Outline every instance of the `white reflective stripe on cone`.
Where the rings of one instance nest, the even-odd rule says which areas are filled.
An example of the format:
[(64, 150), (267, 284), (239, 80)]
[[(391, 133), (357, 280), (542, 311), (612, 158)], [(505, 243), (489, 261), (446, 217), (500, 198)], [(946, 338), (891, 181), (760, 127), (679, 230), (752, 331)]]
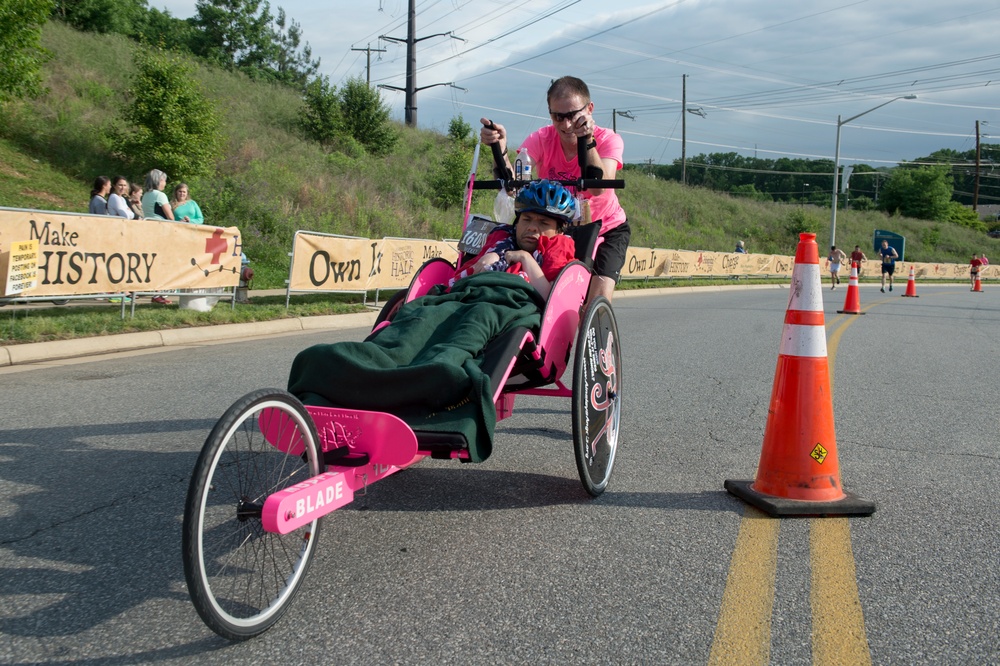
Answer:
[(827, 344), (824, 326), (810, 325), (785, 324), (782, 333), (782, 338), (779, 353), (786, 356), (821, 358), (827, 357)]
[(822, 288), (820, 277), (820, 270), (818, 264), (798, 264), (794, 267), (790, 290), (790, 296), (787, 310), (814, 311), (823, 311)]

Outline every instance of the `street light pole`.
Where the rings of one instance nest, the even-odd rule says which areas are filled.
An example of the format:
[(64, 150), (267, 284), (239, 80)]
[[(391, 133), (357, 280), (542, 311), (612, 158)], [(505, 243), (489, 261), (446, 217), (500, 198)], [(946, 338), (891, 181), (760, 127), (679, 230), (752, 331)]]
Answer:
[(836, 220), (838, 204), (838, 198), (840, 175), (840, 154), (841, 132), (842, 126), (860, 117), (900, 99), (905, 99), (909, 100), (916, 99), (916, 95), (905, 95), (896, 97), (863, 112), (842, 120), (838, 114), (837, 125), (834, 172), (833, 177), (832, 204), (830, 238), (830, 245), (835, 247), (836, 241)]

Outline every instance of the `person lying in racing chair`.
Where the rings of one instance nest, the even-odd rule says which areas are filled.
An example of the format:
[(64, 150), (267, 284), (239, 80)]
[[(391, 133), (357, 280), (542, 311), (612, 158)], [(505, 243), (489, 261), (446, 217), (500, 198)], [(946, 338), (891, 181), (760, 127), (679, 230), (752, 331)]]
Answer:
[(574, 258), (575, 247), (572, 239), (562, 234), (565, 226), (576, 212), (576, 203), (572, 194), (560, 184), (541, 180), (533, 182), (521, 190), (515, 201), (515, 219), (513, 225), (500, 225), (490, 233), (479, 255), (462, 265), (449, 283), (449, 287), (462, 278), (484, 271), (501, 271), (519, 275), (530, 283), (544, 298), (548, 297), (552, 282), (562, 268)]
[(486, 346), (504, 332), (521, 326), (537, 330), (551, 285), (560, 270), (574, 258), (574, 240), (561, 232), (577, 217), (577, 201), (564, 186), (541, 179), (523, 188), (515, 199), (515, 224), (500, 226), (490, 234), (481, 253), (457, 269), (453, 280), (402, 306), (388, 326), (377, 330), (364, 341), (315, 345), (300, 352), (292, 363), (287, 389), (307, 405), (382, 411), (394, 414), (419, 432), (461, 433), (467, 443), (471, 461), (481, 462), (491, 454), (496, 415), (490, 378), (480, 366)]

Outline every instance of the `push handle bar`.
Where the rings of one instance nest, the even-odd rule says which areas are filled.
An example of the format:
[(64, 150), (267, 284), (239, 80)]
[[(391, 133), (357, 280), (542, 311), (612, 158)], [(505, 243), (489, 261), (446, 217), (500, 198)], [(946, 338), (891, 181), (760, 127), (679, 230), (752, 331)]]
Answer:
[[(565, 186), (574, 187), (579, 190), (594, 189), (624, 189), (625, 181), (621, 179), (605, 179), (584, 177), (596, 171), (600, 171), (599, 168), (587, 165), (586, 157), (588, 140), (583, 137), (578, 137), (577, 151), (581, 177), (575, 180), (561, 180), (553, 181)], [(506, 166), (503, 153), (497, 143), (490, 144), (497, 172), (507, 176), (501, 179), (486, 181), (475, 181), (472, 189), (481, 190), (498, 190), (504, 187), (520, 188), (532, 181), (515, 180), (512, 173)], [(497, 129), (492, 120), (485, 126), (491, 129)]]

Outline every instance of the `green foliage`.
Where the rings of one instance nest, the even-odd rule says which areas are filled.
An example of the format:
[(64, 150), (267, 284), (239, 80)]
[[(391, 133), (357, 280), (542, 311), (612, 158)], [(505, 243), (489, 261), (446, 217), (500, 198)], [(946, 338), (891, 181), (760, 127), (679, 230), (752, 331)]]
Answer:
[(0, 64), (0, 104), (15, 99), (35, 97), (43, 92), (40, 70), (42, 65), (51, 55), (40, 46), (41, 30), (52, 8), (51, 0), (5, 0), (0, 10)]
[(176, 181), (211, 172), (221, 152), (221, 138), (217, 111), (205, 97), (198, 84), (192, 77), (193, 69), (178, 58), (153, 49), (139, 49), (135, 56), (136, 73), (130, 83), (127, 101), (122, 105), (121, 114), (128, 127), (114, 129), (113, 134), (125, 160), (139, 169), (158, 168), (165, 171)]
[(398, 140), (398, 135), (390, 120), (391, 109), (380, 97), (377, 91), (371, 88), (360, 77), (349, 79), (339, 91), (338, 96), (345, 129), (353, 138), (365, 146), (368, 152), (376, 156), (386, 155), (392, 150)]
[(948, 208), (947, 221), (984, 233), (988, 231), (986, 223), (981, 220), (977, 212), (972, 210), (955, 201), (950, 201)]
[(949, 217), (950, 204), (952, 193), (952, 186), (949, 181), (949, 170), (945, 167), (928, 166), (913, 168), (895, 169), (883, 188), (878, 208), (887, 211), (897, 211), (903, 215), (920, 219), (946, 221)]
[(923, 230), (921, 237), (923, 244), (932, 250), (937, 248), (941, 240), (941, 228), (937, 225)]
[(252, 73), (266, 61), (271, 44), (269, 27), (273, 19), (266, 0), (197, 0), (194, 24), (200, 29), (192, 46), (195, 54), (213, 63), (229, 69), (241, 69)]
[(730, 190), (731, 195), (757, 201), (771, 201), (771, 195), (758, 191), (753, 184), (737, 185)]
[(132, 36), (137, 34), (141, 25), (145, 22), (146, 6), (145, 0), (55, 0), (53, 14), (61, 20), (80, 30), (101, 33), (114, 33)]
[(463, 205), (465, 198), (469, 171), (472, 159), (472, 151), (460, 143), (456, 143), (444, 156), (439, 164), (432, 167), (429, 183), (432, 191), (431, 200), (437, 206), (446, 210), (456, 205)]
[(286, 17), (285, 10), (279, 7), (278, 16), (274, 23), (276, 29), (272, 29), (274, 45), (274, 51), (272, 67), (274, 80), (299, 89), (303, 88), (310, 79), (315, 76), (320, 64), (320, 59), (312, 60), (312, 51), (309, 44), (301, 45), (302, 32), (300, 23)]
[(304, 105), (300, 112), (299, 121), (307, 135), (325, 147), (329, 146), (343, 130), (343, 121), (336, 89), (329, 82), (328, 77), (324, 76), (315, 79), (306, 86), (304, 93)]
[(472, 135), (472, 127), (469, 123), (465, 122), (463, 116), (461, 115), (452, 118), (449, 124), (448, 135), (453, 141), (463, 144), (469, 143), (470, 141), (474, 142)]
[(850, 204), (853, 209), (860, 211), (867, 211), (876, 210), (876, 204), (872, 198), (865, 196), (860, 196), (850, 201)]
[(789, 236), (798, 240), (800, 233), (816, 233), (819, 228), (819, 224), (817, 220), (802, 209), (793, 209), (787, 216), (786, 226), (785, 229)]

